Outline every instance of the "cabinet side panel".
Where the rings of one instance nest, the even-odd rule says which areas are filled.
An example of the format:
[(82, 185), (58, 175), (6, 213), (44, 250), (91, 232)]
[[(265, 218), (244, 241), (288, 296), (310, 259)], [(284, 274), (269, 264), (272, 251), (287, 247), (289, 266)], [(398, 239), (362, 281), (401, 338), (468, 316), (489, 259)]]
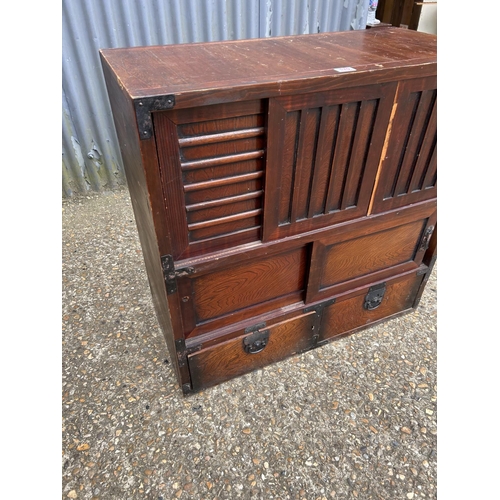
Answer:
[[(117, 134), (119, 139), (122, 157), (133, 209), (137, 226), (154, 306), (161, 329), (165, 338), (178, 381), (182, 383), (181, 376), (178, 365), (174, 340), (174, 330), (178, 330), (172, 322), (167, 299), (163, 274), (161, 270), (160, 250), (157, 233), (153, 216), (152, 204), (154, 204), (158, 218), (163, 217), (163, 212), (161, 206), (161, 192), (156, 192), (161, 185), (158, 179), (155, 185), (154, 173), (156, 165), (151, 165), (147, 173), (144, 167), (145, 161), (153, 164), (155, 156), (154, 140), (140, 141), (137, 133), (135, 112), (131, 101), (118, 84), (105, 59), (101, 57), (103, 69)], [(169, 238), (165, 237), (164, 243), (168, 242)]]

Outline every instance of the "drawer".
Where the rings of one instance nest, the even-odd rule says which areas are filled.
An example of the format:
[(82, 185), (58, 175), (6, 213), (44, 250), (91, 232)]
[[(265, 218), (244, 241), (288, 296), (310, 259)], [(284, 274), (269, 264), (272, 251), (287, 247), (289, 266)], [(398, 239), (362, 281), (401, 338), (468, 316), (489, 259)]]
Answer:
[(408, 274), (362, 289), (354, 294), (350, 293), (337, 298), (336, 302), (332, 305), (324, 308), (319, 335), (319, 342), (325, 341), (338, 335), (342, 335), (367, 326), (382, 319), (386, 319), (393, 315), (410, 310), (414, 303), (424, 276), (421, 272), (415, 272)]
[(315, 329), (318, 317), (314, 310), (283, 321), (275, 320), (276, 322), (251, 332), (248, 331), (239, 337), (194, 353), (188, 356), (189, 369), (191, 374), (193, 390), (197, 391), (217, 384), (260, 368), (283, 359), (296, 353), (312, 348), (317, 340)]
[(387, 224), (379, 225), (375, 224), (367, 231), (360, 231), (360, 225), (354, 225), (352, 230), (342, 234), (334, 232), (315, 241), (313, 246), (307, 292), (306, 303), (311, 303), (344, 293), (351, 290), (407, 272), (417, 269), (421, 263), (436, 224), (436, 211), (414, 219), (394, 220)]
[(238, 254), (236, 260), (225, 257), (210, 259), (210, 268), (197, 265), (192, 273), (181, 277), (177, 280), (180, 299), (179, 306), (186, 338), (201, 335), (262, 314), (303, 301), (309, 262), (309, 248), (306, 244), (266, 255), (262, 255), (249, 251)]

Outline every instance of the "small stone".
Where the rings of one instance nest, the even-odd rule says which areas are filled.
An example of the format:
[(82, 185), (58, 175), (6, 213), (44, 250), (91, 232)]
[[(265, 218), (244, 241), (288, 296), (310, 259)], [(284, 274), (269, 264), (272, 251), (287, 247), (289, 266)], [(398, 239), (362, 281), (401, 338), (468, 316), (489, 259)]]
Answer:
[(68, 494), (67, 497), (72, 499), (76, 499), (77, 498), (77, 494), (75, 490), (71, 490)]
[(213, 483), (209, 481), (207, 481), (206, 484), (207, 488), (210, 490), (212, 489), (213, 485)]
[(269, 466), (268, 462), (264, 462), (264, 468), (267, 469), (269, 468)]
[(257, 458), (253, 458), (252, 460), (255, 465), (261, 464), (260, 463), (260, 459)]
[(425, 410), (426, 414), (431, 415), (433, 415), (434, 411), (430, 409), (427, 409)]
[(410, 468), (411, 472), (416, 476), (418, 475), (418, 473), (417, 469), (413, 468)]
[(176, 498), (180, 498), (180, 496), (181, 496), (183, 492), (182, 490), (178, 490), (175, 494)]
[(370, 401), (373, 401), (374, 399), (374, 395), (371, 393), (369, 393), (368, 396)]
[(122, 432), (122, 430), (117, 430), (115, 433), (116, 436), (120, 436)]
[(78, 451), (84, 451), (89, 449), (90, 447), (90, 445), (85, 443), (80, 445), (77, 448)]
[(427, 468), (428, 466), (429, 468), (429, 464), (427, 460), (423, 460), (422, 465)]
[(242, 429), (242, 432), (245, 434), (249, 434), (251, 433), (251, 429), (249, 428), (246, 428)]
[(414, 493), (412, 492), (408, 492), (410, 493), (406, 493), (408, 494), (406, 495), (408, 499), (411, 499), (409, 500), (413, 499), (414, 495)]
[(411, 434), (412, 431), (407, 427), (402, 427), (401, 430), (401, 432), (408, 434)]
[(193, 487), (193, 484), (192, 483), (188, 483), (184, 485), (184, 490), (189, 491), (191, 491)]
[(148, 476), (152, 475), (153, 471), (149, 469), (146, 469), (145, 472), (146, 475)]
[(376, 434), (378, 433), (377, 429), (376, 429), (372, 426), (370, 424), (369, 428), (372, 432)]

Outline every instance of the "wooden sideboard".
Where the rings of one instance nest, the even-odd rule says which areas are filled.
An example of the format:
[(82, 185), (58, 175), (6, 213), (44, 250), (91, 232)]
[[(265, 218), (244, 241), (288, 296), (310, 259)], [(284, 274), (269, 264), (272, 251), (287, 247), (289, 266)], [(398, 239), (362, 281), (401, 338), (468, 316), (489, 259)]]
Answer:
[(101, 59), (155, 308), (183, 393), (195, 392), (415, 309), (436, 258), (436, 94), (436, 36), (398, 28), (246, 40), (101, 50)]

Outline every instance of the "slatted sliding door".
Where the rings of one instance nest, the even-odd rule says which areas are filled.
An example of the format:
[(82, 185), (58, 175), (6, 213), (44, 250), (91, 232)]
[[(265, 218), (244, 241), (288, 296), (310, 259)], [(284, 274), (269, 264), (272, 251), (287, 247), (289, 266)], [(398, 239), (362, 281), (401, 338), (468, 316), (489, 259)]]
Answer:
[(174, 260), (259, 240), (261, 236), (262, 202), (265, 146), (265, 101), (247, 101), (245, 102), (215, 105), (189, 109), (160, 112), (154, 115), (157, 145), (167, 212), (171, 218), (170, 225)]
[(264, 241), (285, 237), (366, 215), (393, 104), (397, 84), (392, 83), (318, 93), (270, 99), (263, 236)]
[(375, 193), (373, 207), (373, 213), (379, 213), (413, 203), (435, 198), (437, 194), (437, 85), (436, 77), (421, 79), (415, 79), (402, 82), (398, 91), (397, 106), (385, 155)]

